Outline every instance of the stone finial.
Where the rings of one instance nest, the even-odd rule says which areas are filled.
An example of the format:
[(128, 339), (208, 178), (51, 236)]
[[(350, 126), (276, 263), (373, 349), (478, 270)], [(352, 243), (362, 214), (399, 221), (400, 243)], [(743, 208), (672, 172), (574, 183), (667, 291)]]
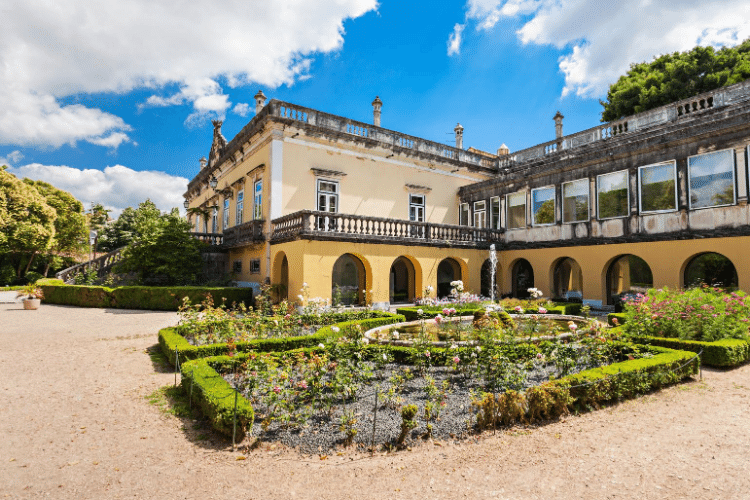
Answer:
[(199, 161), (201, 170), (205, 168), (207, 166), (208, 162), (208, 161), (205, 157), (201, 157)]
[(381, 124), (381, 114), (382, 102), (377, 95), (372, 103), (373, 109), (373, 124), (379, 128)]
[(499, 149), (497, 151), (497, 155), (500, 156), (504, 156), (509, 155), (510, 152), (509, 149), (506, 144), (503, 143)]
[(258, 115), (265, 105), (266, 100), (266, 96), (264, 94), (262, 90), (259, 90), (257, 94), (254, 97), (256, 105), (256, 109), (255, 110), (257, 116), (257, 113)]
[(556, 114), (553, 118), (555, 122), (556, 138), (556, 139), (560, 140), (563, 136), (563, 119), (564, 117), (558, 110)]
[(454, 129), (455, 134), (456, 148), (458, 149), (462, 149), (463, 147), (463, 133), (464, 129), (459, 122), (456, 126)]

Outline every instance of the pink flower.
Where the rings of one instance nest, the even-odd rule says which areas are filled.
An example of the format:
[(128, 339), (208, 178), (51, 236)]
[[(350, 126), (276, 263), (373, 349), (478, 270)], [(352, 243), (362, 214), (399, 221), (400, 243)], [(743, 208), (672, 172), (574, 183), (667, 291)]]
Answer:
[(287, 320), (291, 319), (291, 314), (286, 314), (285, 317), (286, 321)]
[(513, 309), (518, 312), (519, 312), (519, 313), (523, 311), (522, 307), (521, 306), (517, 306)]
[(612, 318), (612, 322), (614, 325), (618, 325), (619, 324), (619, 320), (615, 317)]
[(446, 315), (450, 315), (450, 309), (448, 308), (444, 308), (442, 311), (443, 314)]
[(457, 356), (456, 355), (453, 359), (453, 361), (455, 364), (459, 364), (460, 362), (460, 358)]
[(435, 323), (439, 325), (441, 322), (443, 318), (439, 313), (434, 319), (435, 319)]
[(570, 323), (568, 326), (571, 331), (575, 331), (577, 329), (577, 325), (574, 323)]
[(281, 388), (278, 386), (274, 386), (273, 391), (274, 392), (277, 394), (279, 394), (281, 392)]
[(538, 312), (541, 314), (545, 314), (547, 313), (547, 309), (543, 307), (539, 307)]
[(430, 351), (425, 351), (424, 356), (425, 354), (425, 357), (429, 358), (430, 356)]
[(308, 384), (307, 384), (306, 380), (302, 380), (298, 383), (298, 387), (303, 388), (301, 389), (306, 389), (308, 388)]
[(538, 358), (536, 359), (541, 359), (543, 358), (543, 354), (542, 353), (538, 353), (536, 357)]
[(450, 308), (449, 311), (450, 311), (450, 315), (456, 314), (456, 312), (457, 312), (455, 308)]

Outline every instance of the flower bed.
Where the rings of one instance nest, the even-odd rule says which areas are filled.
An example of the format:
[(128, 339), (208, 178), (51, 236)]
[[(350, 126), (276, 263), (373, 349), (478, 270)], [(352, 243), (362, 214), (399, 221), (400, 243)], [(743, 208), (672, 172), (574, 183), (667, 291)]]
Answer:
[[(575, 344), (544, 342), (539, 345), (509, 343), (452, 349), (364, 345), (360, 328), (351, 330), (347, 340), (281, 353), (249, 353), (190, 361), (183, 366), (183, 386), (202, 384), (194, 396), (204, 398), (211, 389), (192, 375), (200, 364), (204, 380), (213, 369), (244, 393), (238, 398), (256, 410), (252, 419), (246, 411), (242, 418), (247, 430), (265, 439), (280, 440), (309, 452), (351, 442), (370, 443), (375, 420), (375, 443), (397, 445), (416, 435), (455, 437), (476, 429), (519, 422), (534, 422), (556, 417), (574, 408), (586, 411), (607, 402), (640, 394), (697, 373), (699, 360), (691, 353), (652, 346), (646, 347), (604, 338), (590, 338)], [(218, 431), (227, 433), (227, 416), (214, 409), (211, 418)], [(208, 378), (221, 392), (212, 401), (232, 400), (226, 387), (212, 375)]]

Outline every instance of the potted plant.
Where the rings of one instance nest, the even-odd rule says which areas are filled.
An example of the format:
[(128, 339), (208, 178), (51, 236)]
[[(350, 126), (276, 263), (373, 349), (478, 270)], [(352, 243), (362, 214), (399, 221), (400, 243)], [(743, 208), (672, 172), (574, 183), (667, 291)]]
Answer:
[(19, 297), (23, 297), (22, 301), (25, 310), (34, 310), (38, 309), (41, 303), (41, 299), (43, 298), (43, 293), (42, 289), (38, 287), (34, 284), (29, 284), (17, 293)]

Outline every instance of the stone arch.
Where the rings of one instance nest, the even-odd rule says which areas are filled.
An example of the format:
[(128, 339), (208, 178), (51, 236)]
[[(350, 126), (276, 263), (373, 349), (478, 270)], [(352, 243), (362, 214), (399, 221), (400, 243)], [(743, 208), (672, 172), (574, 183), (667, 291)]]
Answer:
[(583, 301), (583, 277), (581, 267), (577, 261), (570, 257), (562, 257), (555, 260), (550, 267), (552, 289), (550, 291), (550, 295), (554, 298), (577, 302)]
[(289, 293), (289, 263), (285, 252), (279, 251), (275, 256), (273, 262), (271, 276), (271, 284), (276, 287), (275, 293), (279, 301), (288, 299)]
[(702, 252), (691, 256), (685, 261), (681, 269), (681, 286), (684, 288), (699, 286), (703, 284), (722, 288), (737, 289), (739, 280), (735, 265), (729, 258), (717, 252)]
[(448, 297), (452, 288), (449, 282), (460, 280), (466, 285), (466, 279), (468, 276), (468, 269), (466, 263), (461, 259), (451, 257), (447, 257), (438, 263), (437, 274), (437, 298)]
[(511, 296), (518, 298), (526, 298), (530, 296), (527, 290), (535, 286), (534, 283), (534, 271), (532, 266), (528, 260), (519, 257), (510, 267), (511, 277)]
[(412, 302), (417, 297), (422, 295), (422, 284), (421, 267), (416, 259), (412, 257), (403, 255), (396, 258), (391, 265), (390, 269), (389, 284), (389, 300), (392, 303), (405, 302)]
[(604, 267), (603, 274), (603, 280), (604, 296), (607, 304), (615, 304), (614, 297), (620, 293), (628, 291), (634, 291), (644, 293), (648, 289), (653, 287), (653, 274), (649, 265), (644, 259), (634, 254), (620, 254), (607, 261)]
[(372, 272), (370, 264), (364, 257), (359, 254), (351, 253), (345, 253), (338, 258), (333, 265), (332, 274), (332, 305), (365, 305), (368, 293), (372, 284)]

